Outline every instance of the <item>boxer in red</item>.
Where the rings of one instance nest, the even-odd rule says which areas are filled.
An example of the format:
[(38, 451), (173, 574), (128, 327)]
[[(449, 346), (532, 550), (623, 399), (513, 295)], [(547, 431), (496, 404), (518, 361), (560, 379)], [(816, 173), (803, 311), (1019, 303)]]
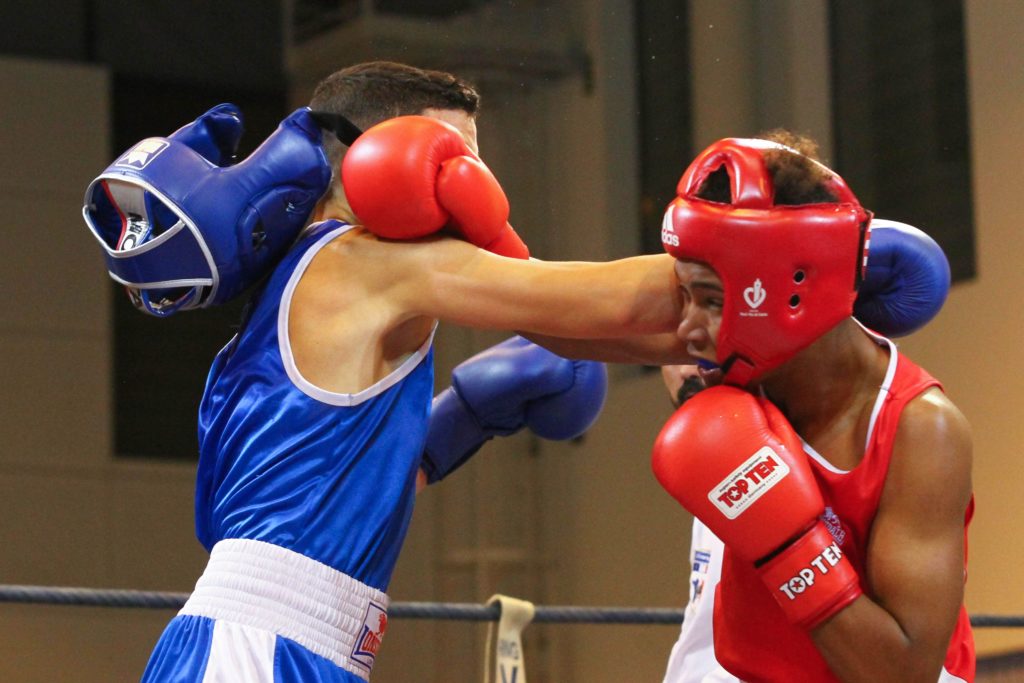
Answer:
[(675, 267), (684, 304), (677, 333), (693, 356), (718, 364), (717, 385), (688, 400), (666, 424), (653, 450), (653, 468), (663, 486), (723, 541), (726, 549), (714, 609), (714, 655), (728, 671), (743, 681), (943, 681), (973, 681), (974, 645), (963, 600), (966, 559), (966, 528), (972, 513), (970, 426), (933, 377), (897, 351), (893, 343), (859, 324), (851, 314), (870, 244), (870, 216), (839, 177), (801, 151), (802, 139), (777, 141), (728, 139), (717, 142), (697, 158), (680, 180), (679, 195), (667, 210), (661, 236), (667, 251), (677, 259)]

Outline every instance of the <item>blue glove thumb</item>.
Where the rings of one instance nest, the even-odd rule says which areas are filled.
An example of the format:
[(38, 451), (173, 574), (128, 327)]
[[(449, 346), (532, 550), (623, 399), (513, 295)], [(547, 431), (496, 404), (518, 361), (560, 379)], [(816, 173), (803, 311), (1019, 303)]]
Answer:
[(860, 288), (854, 306), (854, 316), (868, 328), (889, 337), (905, 336), (927, 324), (940, 310), (948, 294), (951, 279), (948, 261), (940, 246), (927, 234), (913, 226), (885, 219), (873, 219), (871, 226), (866, 277)]
[[(222, 167), (234, 161), (240, 139), (244, 129), (242, 115), (237, 106), (229, 103), (223, 103), (212, 108), (193, 121), (178, 129), (166, 138), (185, 145), (216, 166)], [(177, 217), (169, 207), (153, 197), (147, 191), (145, 200), (147, 211), (158, 232), (175, 224)]]
[(244, 131), (242, 114), (237, 106), (229, 103), (223, 103), (212, 108), (200, 116), (194, 121), (180, 128), (169, 136), (168, 139), (183, 143), (205, 158), (216, 166), (224, 166), (234, 161), (239, 141)]
[(551, 440), (568, 440), (582, 435), (596, 420), (602, 410), (607, 392), (607, 370), (603, 363), (592, 361), (572, 361), (573, 380), (571, 386), (564, 391), (533, 400), (527, 405), (525, 421), (530, 430), (540, 437)]

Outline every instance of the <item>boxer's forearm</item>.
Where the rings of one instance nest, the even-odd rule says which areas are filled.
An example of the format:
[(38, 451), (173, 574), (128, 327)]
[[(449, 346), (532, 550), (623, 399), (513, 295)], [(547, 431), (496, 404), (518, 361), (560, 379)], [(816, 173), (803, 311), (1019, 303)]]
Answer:
[(688, 364), (696, 362), (686, 350), (686, 344), (675, 335), (674, 331), (669, 333), (641, 335), (611, 339), (573, 339), (525, 333), (523, 336), (563, 357), (615, 363), (651, 365), (665, 365)]
[(941, 640), (925, 641), (907, 634), (893, 616), (868, 597), (863, 594), (845, 609), (810, 633), (813, 641), (833, 672), (843, 683), (917, 683), (933, 683), (939, 679), (944, 653)]

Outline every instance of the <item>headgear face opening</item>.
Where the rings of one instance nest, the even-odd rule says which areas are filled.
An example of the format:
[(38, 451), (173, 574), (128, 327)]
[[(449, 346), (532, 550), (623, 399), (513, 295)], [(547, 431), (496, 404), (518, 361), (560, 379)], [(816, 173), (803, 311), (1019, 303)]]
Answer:
[[(830, 187), (839, 202), (797, 205), (775, 205), (772, 177), (766, 166), (763, 151), (775, 149), (800, 154), (789, 148), (766, 140), (728, 138), (718, 141), (702, 152), (686, 170), (677, 187), (677, 198), (668, 205), (660, 234), (666, 251), (676, 258), (707, 263), (723, 282), (724, 302), (716, 355), (727, 383), (743, 386), (785, 362), (852, 313), (854, 300), (866, 266), (870, 213), (864, 209), (842, 179), (830, 171)], [(724, 166), (729, 176), (732, 204), (724, 204), (697, 198), (697, 191), (710, 174)]]
[(205, 237), (189, 217), (151, 185), (137, 178), (131, 182), (115, 177), (100, 177), (92, 184), (87, 195), (86, 220), (105, 249), (109, 276), (124, 286), (133, 305), (144, 312), (163, 317), (179, 311), (206, 305), (219, 288), (219, 272)]

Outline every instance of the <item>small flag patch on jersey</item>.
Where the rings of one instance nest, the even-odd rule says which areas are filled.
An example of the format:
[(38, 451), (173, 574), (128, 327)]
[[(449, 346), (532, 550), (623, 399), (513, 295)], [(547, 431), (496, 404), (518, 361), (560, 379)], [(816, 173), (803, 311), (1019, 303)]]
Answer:
[(711, 555), (709, 551), (703, 550), (697, 550), (694, 552), (692, 572), (707, 573), (711, 559)]

